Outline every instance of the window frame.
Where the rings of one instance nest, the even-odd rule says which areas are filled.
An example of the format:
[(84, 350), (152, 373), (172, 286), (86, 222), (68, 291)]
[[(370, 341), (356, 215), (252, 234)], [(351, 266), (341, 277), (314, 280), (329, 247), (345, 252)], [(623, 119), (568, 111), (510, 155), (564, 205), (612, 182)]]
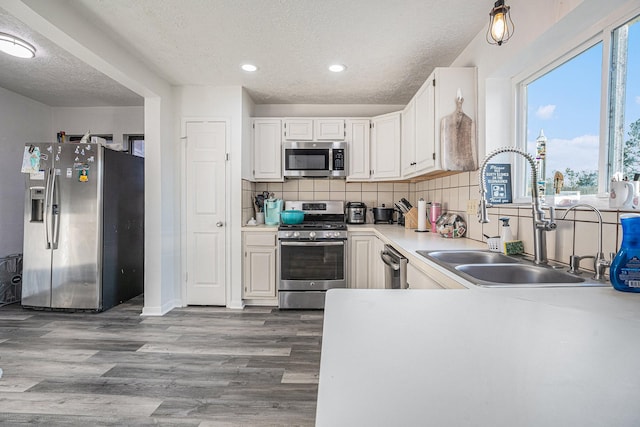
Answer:
[[(613, 34), (615, 29), (634, 19), (640, 15), (640, 8), (634, 8), (622, 12), (616, 15), (605, 18), (599, 26), (592, 27), (590, 32), (583, 34), (560, 46), (558, 52), (538, 62), (534, 72), (527, 70), (511, 78), (515, 96), (515, 131), (516, 147), (526, 151), (527, 139), (527, 85), (535, 80), (596, 45), (602, 42), (600, 102), (599, 149), (598, 170), (607, 172), (598, 174), (598, 190), (596, 195), (586, 195), (582, 197), (583, 201), (596, 202), (600, 199), (608, 199), (608, 185), (611, 173), (609, 166), (610, 143), (611, 139), (609, 125), (610, 105), (609, 107)], [(514, 203), (525, 203), (531, 201), (531, 196), (527, 194), (527, 181), (530, 176), (529, 163), (519, 156), (513, 159), (516, 172), (514, 176), (515, 180)], [(547, 195), (547, 204), (552, 205), (551, 195)]]

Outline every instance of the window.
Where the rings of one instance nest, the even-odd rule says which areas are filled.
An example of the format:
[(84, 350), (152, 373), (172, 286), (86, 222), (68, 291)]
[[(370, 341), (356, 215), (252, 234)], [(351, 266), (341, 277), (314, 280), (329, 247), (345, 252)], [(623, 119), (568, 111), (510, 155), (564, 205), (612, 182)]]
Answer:
[(144, 135), (126, 135), (125, 138), (128, 146), (128, 150), (130, 154), (140, 157), (144, 157)]
[(608, 168), (610, 176), (614, 173), (619, 172), (630, 179), (638, 179), (633, 176), (640, 171), (640, 16), (615, 29), (612, 35), (612, 56), (610, 78), (609, 116), (609, 155)]
[[(579, 190), (583, 194), (597, 194), (598, 178), (599, 128), (601, 85), (602, 44), (598, 43), (581, 52), (557, 66), (550, 71), (526, 84), (527, 107), (526, 112), (526, 135), (527, 151), (539, 159), (539, 180), (545, 180), (545, 194), (552, 194), (557, 173), (562, 174), (564, 190)], [(540, 147), (546, 145), (546, 153), (539, 153)]]
[[(541, 71), (520, 83), (519, 88), (522, 116), (520, 120), (523, 138), (520, 144), (537, 159), (539, 174), (544, 177), (544, 184), (538, 180), (547, 195), (553, 194), (555, 178), (563, 178), (563, 190), (579, 190), (583, 196), (608, 192), (608, 182), (615, 172), (620, 172), (631, 180), (637, 175), (640, 179), (640, 16), (635, 18), (610, 30), (604, 31), (605, 36), (591, 42), (565, 56)], [(610, 94), (606, 102), (602, 101), (603, 93)], [(530, 183), (522, 183), (522, 188), (530, 188)], [(603, 91), (602, 82), (608, 82), (608, 87)], [(603, 55), (610, 53), (610, 58), (603, 60)], [(601, 123), (607, 124), (607, 128), (601, 130)]]

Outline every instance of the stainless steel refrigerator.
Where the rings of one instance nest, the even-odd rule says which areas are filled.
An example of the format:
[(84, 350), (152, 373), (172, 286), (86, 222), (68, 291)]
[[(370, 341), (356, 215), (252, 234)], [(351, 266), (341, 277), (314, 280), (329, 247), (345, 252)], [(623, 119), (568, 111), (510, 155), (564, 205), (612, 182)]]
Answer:
[(26, 183), (22, 291), (22, 305), (26, 307), (72, 310), (102, 311), (143, 293), (144, 260), (144, 159), (121, 152), (117, 152), (92, 143), (39, 143), (25, 145), (25, 158), (31, 156), (30, 172), (26, 173)]

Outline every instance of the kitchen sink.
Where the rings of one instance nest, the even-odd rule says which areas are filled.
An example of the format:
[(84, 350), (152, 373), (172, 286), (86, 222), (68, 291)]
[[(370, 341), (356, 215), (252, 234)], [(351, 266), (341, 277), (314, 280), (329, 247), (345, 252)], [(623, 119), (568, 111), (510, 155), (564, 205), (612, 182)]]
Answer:
[(443, 267), (474, 284), (485, 287), (543, 287), (608, 286), (608, 282), (595, 280), (586, 273), (581, 276), (568, 273), (560, 267), (555, 267), (547, 265), (537, 265), (521, 256), (508, 256), (501, 253), (477, 250), (423, 251), (419, 250), (417, 253)]
[(555, 285), (562, 286), (580, 284), (584, 283), (585, 279), (553, 268), (522, 264), (464, 264), (455, 266), (456, 270), (472, 277), (476, 283), (485, 286), (497, 286), (538, 285), (542, 286), (547, 285)]
[(484, 264), (507, 263), (515, 263), (520, 262), (516, 259), (508, 256), (501, 253), (484, 251), (458, 250), (452, 250), (450, 251), (417, 251), (420, 255), (434, 258), (445, 263), (452, 264)]

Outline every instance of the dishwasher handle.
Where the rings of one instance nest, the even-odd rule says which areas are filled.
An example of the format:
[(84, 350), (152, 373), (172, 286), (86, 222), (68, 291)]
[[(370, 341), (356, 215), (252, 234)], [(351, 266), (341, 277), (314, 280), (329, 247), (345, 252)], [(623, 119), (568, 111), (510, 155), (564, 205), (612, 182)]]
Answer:
[(385, 245), (384, 250), (380, 252), (380, 256), (385, 265), (385, 289), (408, 289), (407, 278), (407, 267), (408, 259), (401, 254), (394, 248), (389, 245)]
[(386, 252), (381, 250), (380, 255), (380, 256), (383, 262), (387, 265), (391, 267), (394, 271), (398, 271), (400, 268), (400, 264), (395, 262), (394, 263), (394, 258), (393, 258)]

